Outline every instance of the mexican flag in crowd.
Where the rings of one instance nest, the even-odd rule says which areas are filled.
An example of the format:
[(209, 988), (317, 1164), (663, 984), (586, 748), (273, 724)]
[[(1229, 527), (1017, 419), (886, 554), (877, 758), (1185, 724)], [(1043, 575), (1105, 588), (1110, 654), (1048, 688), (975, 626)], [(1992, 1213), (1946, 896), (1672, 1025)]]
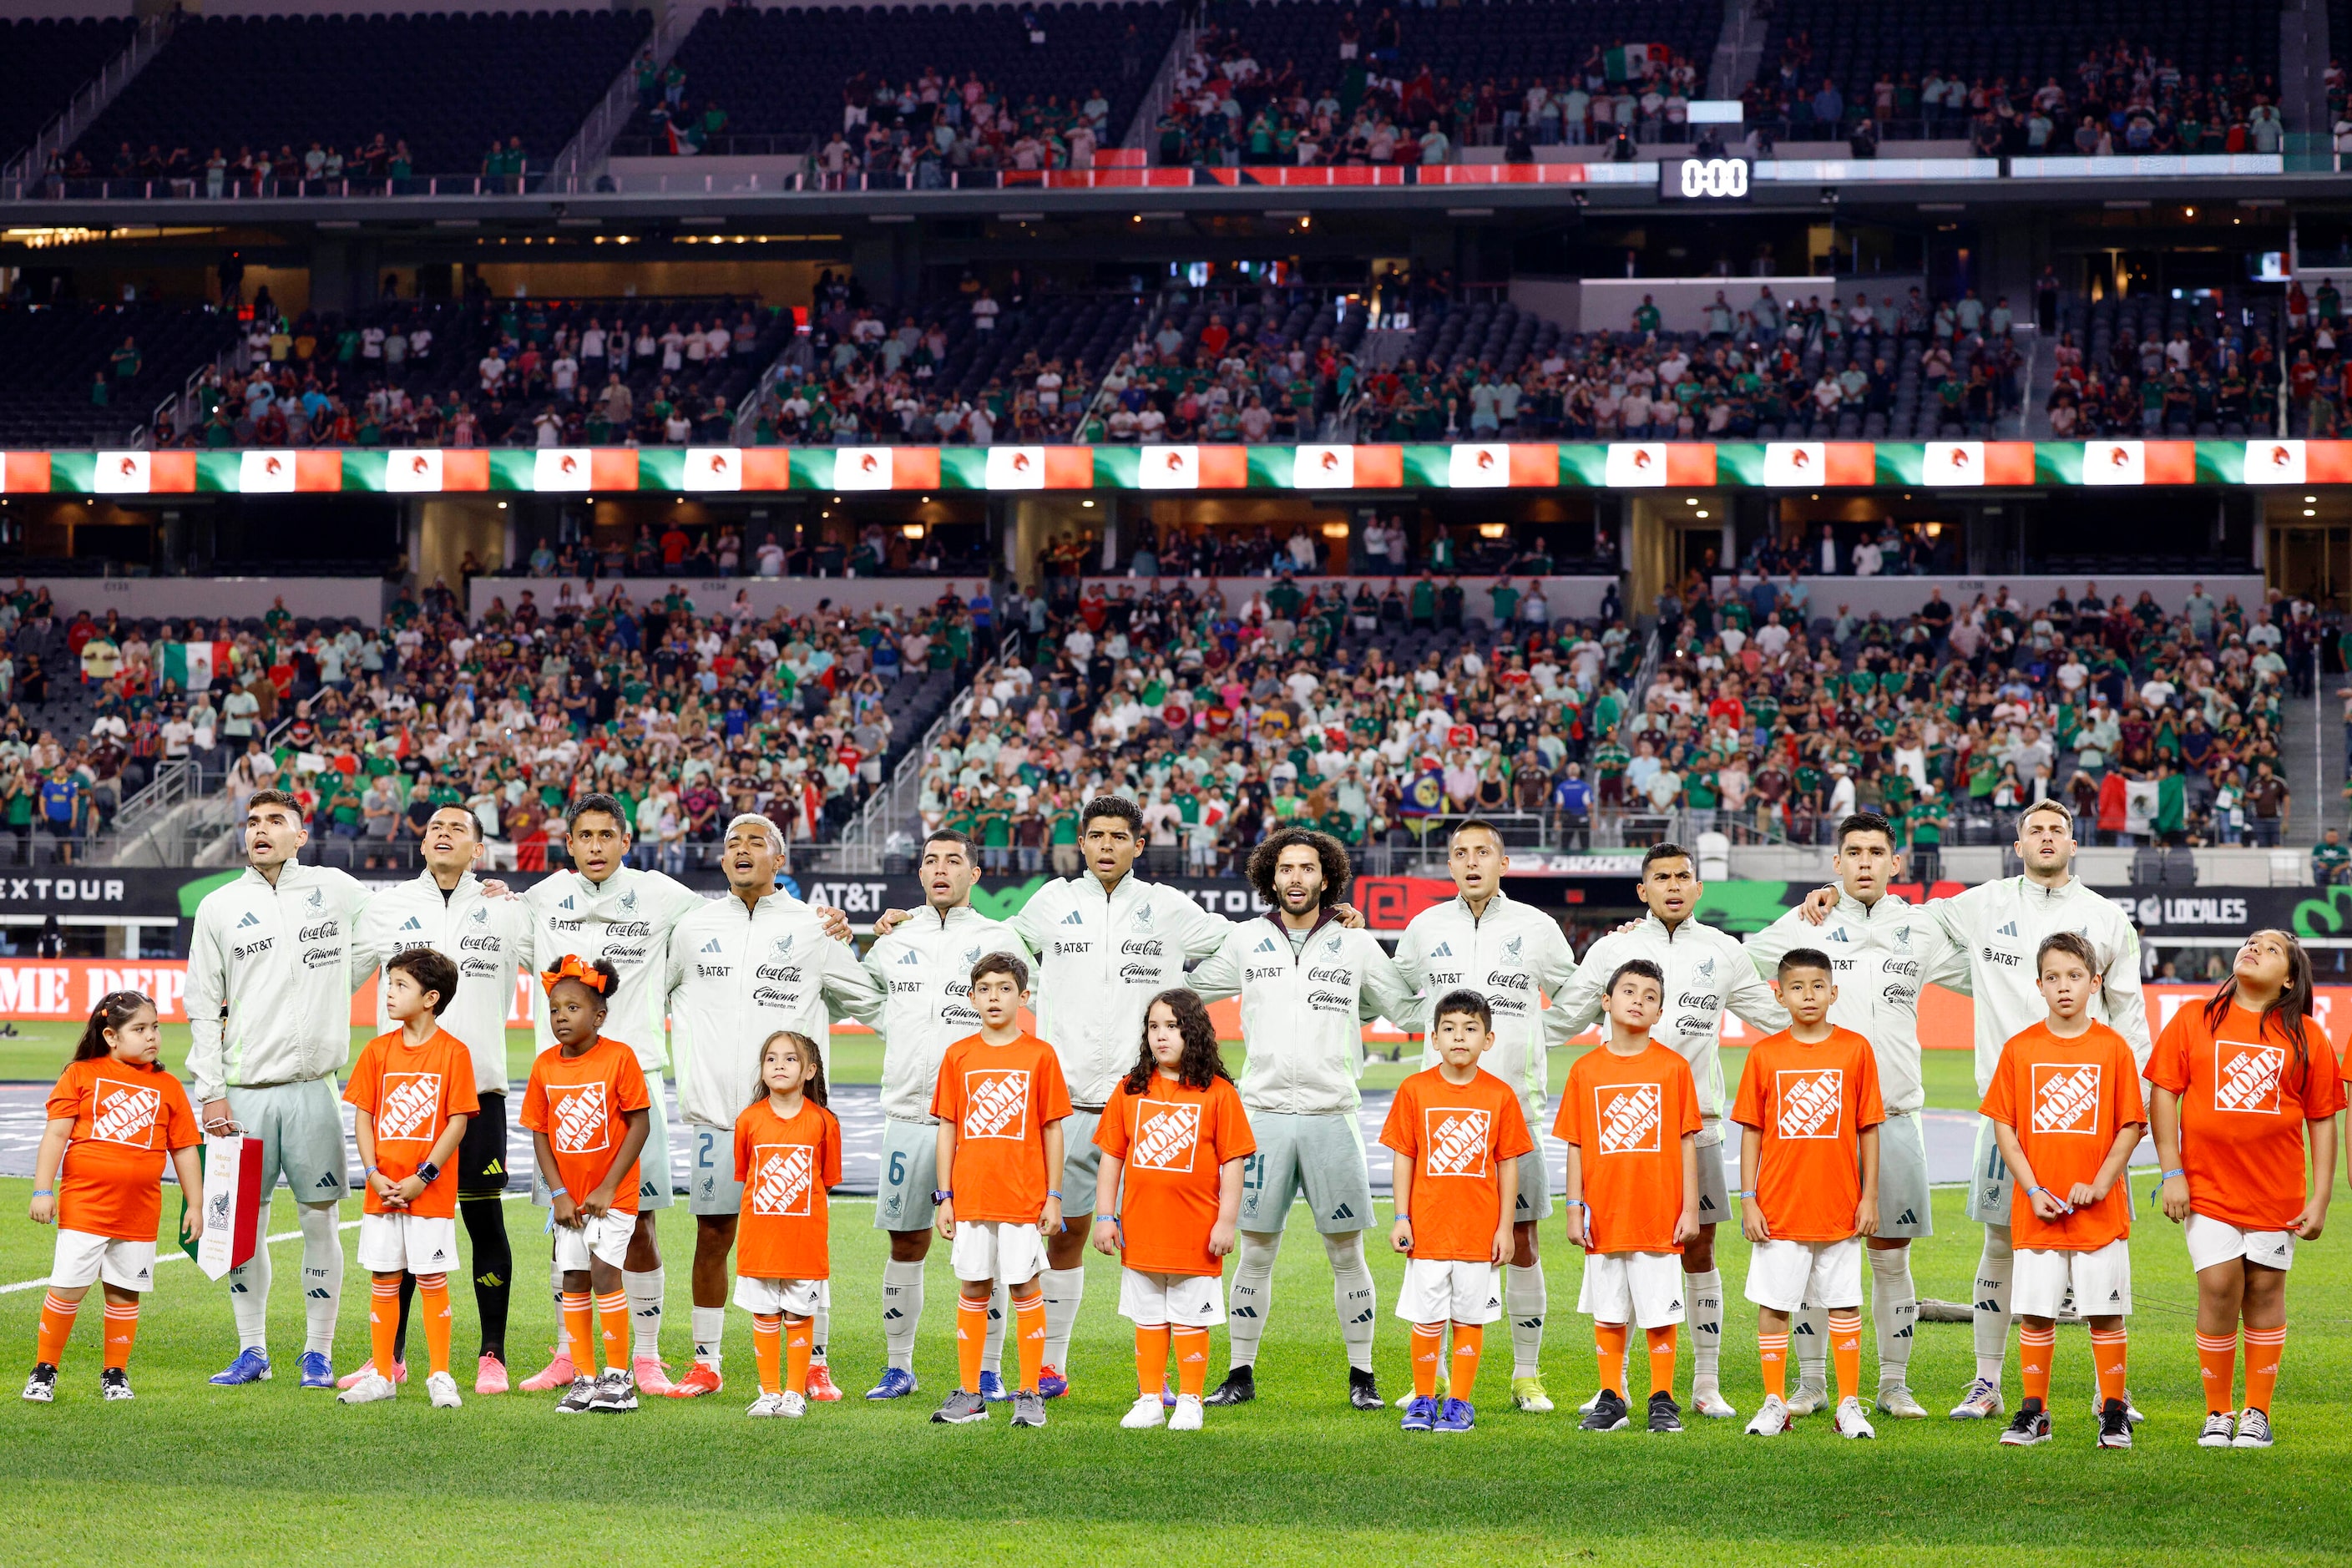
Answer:
[(230, 644), (222, 641), (171, 642), (163, 645), (162, 675), (183, 691), (208, 689), (218, 679), (225, 680), (228, 672)]
[(1640, 79), (1647, 68), (1652, 45), (1636, 43), (1622, 45), (1604, 52), (1604, 68), (1607, 79), (1613, 84)]

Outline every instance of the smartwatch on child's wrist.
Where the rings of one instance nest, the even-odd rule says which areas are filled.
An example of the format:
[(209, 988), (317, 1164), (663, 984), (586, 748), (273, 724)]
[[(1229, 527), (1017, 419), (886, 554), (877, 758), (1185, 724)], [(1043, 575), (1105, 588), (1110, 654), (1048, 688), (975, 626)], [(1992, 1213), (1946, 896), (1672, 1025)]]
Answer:
[(952, 1190), (934, 1189), (931, 1194), (931, 1200), (935, 1205), (951, 1201), (954, 1195)]
[(417, 1165), (415, 1173), (428, 1188), (436, 1182), (440, 1173), (440, 1168), (434, 1163), (428, 1161)]

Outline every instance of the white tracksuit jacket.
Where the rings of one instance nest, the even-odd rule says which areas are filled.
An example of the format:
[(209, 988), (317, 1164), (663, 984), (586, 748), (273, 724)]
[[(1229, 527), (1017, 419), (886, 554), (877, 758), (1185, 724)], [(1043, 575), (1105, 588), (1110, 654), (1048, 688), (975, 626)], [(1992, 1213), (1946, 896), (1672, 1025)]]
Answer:
[[(709, 900), (664, 874), (623, 866), (598, 886), (575, 870), (560, 871), (535, 885), (522, 897), (530, 917), (530, 948), (537, 969), (553, 969), (567, 953), (612, 961), (620, 977), (615, 994), (608, 999), (604, 1035), (630, 1046), (649, 1079), (659, 1079), (667, 1062), (664, 1019), (668, 939), (677, 921)], [(535, 1040), (541, 1051), (555, 1046), (544, 1005), (534, 1006)]]
[(1423, 1068), (1439, 1063), (1431, 1032), (1435, 1004), (1449, 991), (1466, 988), (1485, 995), (1492, 1010), (1496, 1042), (1479, 1065), (1518, 1092), (1531, 1129), (1541, 1130), (1540, 1113), (1548, 1087), (1543, 998), (1558, 996), (1576, 971), (1577, 959), (1556, 919), (1496, 891), (1475, 917), (1461, 896), (1422, 911), (1409, 923), (1395, 949), (1395, 961), (1408, 985), (1421, 994), (1412, 1018), (1393, 1020), (1425, 1036)]
[(370, 895), (366, 888), (345, 871), (287, 862), (274, 885), (249, 866), (238, 878), (205, 896), (194, 916), (184, 999), (193, 1036), (186, 1073), (197, 1109), (234, 1087), (257, 1087), (332, 1078), (349, 1061), (352, 948), (356, 919)]
[[(362, 975), (403, 951), (429, 946), (458, 965), (459, 986), (440, 1015), (439, 1026), (466, 1045), (474, 1061), (477, 1093), (507, 1092), (506, 1025), (514, 994), (517, 971), (530, 963), (530, 920), (520, 898), (491, 899), (483, 894), (478, 878), (467, 871), (446, 897), (428, 871), (411, 880), (376, 892), (359, 915), (352, 973)], [(374, 988), (377, 1028), (383, 1033), (398, 1026), (385, 1010), (385, 982), (379, 969)]]
[(1187, 982), (1207, 1001), (1239, 994), (1246, 1060), (1239, 1089), (1244, 1106), (1251, 1111), (1286, 1114), (1353, 1113), (1361, 1102), (1358, 1085), (1363, 1068), (1362, 1023), (1382, 1016), (1401, 1024), (1411, 1016), (1414, 997), (1401, 971), (1368, 931), (1344, 928), (1327, 914), (1298, 948), (1276, 914), (1233, 924), (1219, 950), (1193, 971)]
[(967, 904), (942, 912), (925, 906), (870, 946), (863, 968), (883, 994), (877, 1025), (884, 1038), (881, 1109), (890, 1118), (929, 1124), (940, 1062), (949, 1045), (979, 1032), (982, 1023), (969, 1001), (971, 966), (986, 953), (1001, 952), (1026, 956), (1023, 942), (1007, 924), (982, 915)]
[(2021, 875), (1984, 884), (1925, 906), (1967, 958), (1974, 1000), (1975, 1077), (1979, 1096), (1988, 1090), (2006, 1041), (2049, 1016), (2036, 984), (2036, 950), (2042, 938), (2062, 931), (2085, 935), (2103, 966), (2104, 984), (2092, 1000), (2091, 1014), (2123, 1035), (2143, 1072), (2153, 1047), (2141, 984), (2139, 936), (2123, 909), (2074, 876), (2056, 889), (2044, 889)]

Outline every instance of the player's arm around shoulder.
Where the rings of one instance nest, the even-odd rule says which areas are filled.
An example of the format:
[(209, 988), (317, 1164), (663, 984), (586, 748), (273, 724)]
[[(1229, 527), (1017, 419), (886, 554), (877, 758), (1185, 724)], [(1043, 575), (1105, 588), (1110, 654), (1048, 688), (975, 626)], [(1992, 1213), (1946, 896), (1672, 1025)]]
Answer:
[(1183, 976), (1183, 983), (1208, 1002), (1237, 995), (1242, 989), (1243, 960), (1242, 926), (1230, 925), (1218, 947)]
[(1607, 979), (1617, 964), (1633, 954), (1630, 939), (1612, 931), (1596, 938), (1586, 949), (1584, 956), (1555, 995), (1547, 1014), (1546, 1044), (1554, 1046), (1578, 1034), (1599, 1019)]

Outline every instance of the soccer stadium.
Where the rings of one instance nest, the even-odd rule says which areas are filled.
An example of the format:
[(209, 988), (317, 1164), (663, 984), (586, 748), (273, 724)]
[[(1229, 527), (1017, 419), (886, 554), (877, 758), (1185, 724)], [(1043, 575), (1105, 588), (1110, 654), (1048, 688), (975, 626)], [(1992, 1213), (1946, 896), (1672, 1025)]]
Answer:
[(353, 8), (339, 0), (0, 0), (0, 1329), (27, 1379), (6, 1420), (9, 1562), (776, 1559), (1357, 1562), (1441, 1552), (1536, 1563), (2341, 1560), (2352, 1269), (2332, 1233), (2352, 1038), (2352, 139), (2346, 0), (1095, 0)]

